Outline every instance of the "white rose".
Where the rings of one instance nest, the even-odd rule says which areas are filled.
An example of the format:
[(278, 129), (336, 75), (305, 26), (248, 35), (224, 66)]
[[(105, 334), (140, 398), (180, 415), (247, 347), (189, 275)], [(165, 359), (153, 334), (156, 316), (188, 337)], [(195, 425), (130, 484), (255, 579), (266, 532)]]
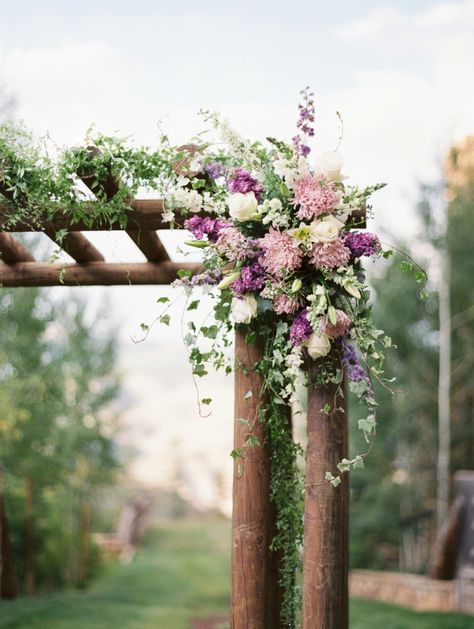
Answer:
[(312, 222), (310, 226), (311, 236), (311, 240), (314, 242), (326, 243), (333, 242), (338, 238), (340, 230), (343, 228), (344, 224), (339, 220), (333, 216), (329, 215), (320, 220)]
[(253, 191), (245, 193), (234, 193), (229, 196), (227, 201), (229, 209), (229, 213), (232, 218), (242, 221), (245, 220), (249, 220), (257, 210), (258, 203)]
[(343, 164), (343, 159), (337, 152), (331, 151), (325, 151), (316, 159), (315, 169), (317, 174), (321, 174), (330, 179), (338, 183), (347, 177), (342, 175), (341, 171)]
[(250, 295), (245, 295), (241, 298), (233, 297), (231, 304), (231, 318), (237, 323), (242, 323), (246, 324), (250, 323), (251, 319), (256, 316), (257, 310), (257, 301), (254, 295), (248, 294)]
[(308, 353), (312, 359), (316, 359), (327, 355), (331, 349), (331, 345), (329, 337), (324, 334), (318, 332), (314, 332), (308, 340), (303, 344), (307, 347)]

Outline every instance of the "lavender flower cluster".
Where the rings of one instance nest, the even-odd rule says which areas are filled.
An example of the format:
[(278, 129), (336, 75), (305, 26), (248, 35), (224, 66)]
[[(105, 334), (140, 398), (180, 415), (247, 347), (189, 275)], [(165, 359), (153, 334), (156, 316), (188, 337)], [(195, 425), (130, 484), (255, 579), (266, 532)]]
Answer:
[(227, 221), (220, 219), (215, 219), (208, 217), (193, 216), (192, 218), (188, 219), (184, 222), (184, 227), (190, 231), (196, 239), (200, 240), (205, 236), (207, 236), (210, 242), (215, 243), (219, 236), (221, 230), (230, 225)]
[(241, 193), (245, 194), (253, 191), (258, 201), (263, 190), (263, 185), (258, 182), (251, 175), (248, 171), (242, 168), (237, 168), (232, 175), (227, 181), (228, 190), (233, 193)]
[(355, 258), (359, 258), (363, 256), (373, 256), (381, 250), (381, 244), (379, 239), (375, 234), (368, 232), (348, 232), (345, 237), (344, 244), (350, 250), (353, 257)]
[(306, 310), (301, 310), (295, 317), (291, 326), (290, 331), (290, 341), (294, 346), (299, 345), (308, 340), (312, 334), (313, 330), (308, 318)]
[(239, 278), (230, 286), (235, 295), (240, 296), (249, 291), (254, 291), (261, 290), (265, 283), (265, 270), (258, 261), (257, 261), (252, 264), (242, 268)]
[(343, 364), (350, 380), (354, 382), (359, 382), (363, 380), (368, 380), (366, 371), (361, 364), (355, 347), (351, 344), (343, 341), (342, 345), (343, 349)]

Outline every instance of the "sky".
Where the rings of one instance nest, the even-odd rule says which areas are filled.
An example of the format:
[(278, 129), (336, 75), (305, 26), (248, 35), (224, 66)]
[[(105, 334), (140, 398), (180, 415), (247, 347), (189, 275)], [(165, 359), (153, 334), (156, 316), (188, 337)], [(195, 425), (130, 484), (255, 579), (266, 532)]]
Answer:
[[(37, 134), (48, 132), (58, 143), (77, 144), (93, 122), (100, 131), (132, 134), (140, 144), (157, 145), (160, 123), (175, 144), (182, 143), (203, 127), (196, 113), (202, 107), (218, 110), (246, 137), (262, 138), (269, 134), (289, 139), (294, 131), (299, 90), (310, 84), (317, 99), (317, 133), (313, 153), (334, 148), (339, 135), (336, 111), (344, 118), (344, 138), (341, 148), (350, 182), (365, 184), (383, 181), (389, 184), (376, 198), (377, 224), (390, 238), (416, 238), (417, 226), (414, 211), (418, 182), (437, 179), (440, 161), (450, 143), (474, 131), (474, 1), (387, 1), (365, 0), (242, 1), (206, 0), (195, 2), (100, 0), (49, 2), (0, 0), (0, 80), (17, 98), (17, 114)], [(230, 489), (232, 424), (232, 381), (219, 376), (209, 377), (203, 389), (216, 400), (212, 417), (202, 420), (197, 414), (194, 392), (178, 325), (166, 330), (155, 327), (145, 343), (135, 344), (130, 339), (139, 332), (139, 322), (152, 320), (158, 313), (156, 299), (171, 289), (156, 287), (76, 288), (94, 305), (106, 294), (110, 300), (110, 320), (120, 322), (121, 363), (128, 407), (124, 417), (126, 440), (138, 453), (131, 472), (145, 483), (162, 485), (178, 474), (189, 492), (202, 507), (216, 500), (215, 479)], [(122, 235), (91, 235), (111, 260), (141, 260), (141, 253)], [(172, 254), (174, 242), (166, 240)]]

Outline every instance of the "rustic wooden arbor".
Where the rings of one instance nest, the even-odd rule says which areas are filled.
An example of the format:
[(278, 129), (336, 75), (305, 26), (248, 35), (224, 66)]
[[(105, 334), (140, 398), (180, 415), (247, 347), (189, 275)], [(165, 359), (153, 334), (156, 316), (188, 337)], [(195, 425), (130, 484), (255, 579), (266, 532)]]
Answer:
[[(171, 260), (156, 231), (169, 228), (162, 220), (163, 204), (161, 200), (133, 200), (127, 213), (128, 221), (126, 228), (104, 226), (100, 223), (89, 225), (71, 222), (67, 214), (57, 213), (52, 220), (43, 220), (40, 228), (24, 223), (9, 229), (6, 219), (10, 202), (9, 193), (0, 182), (0, 192), (6, 199), (0, 208), (0, 286), (6, 287), (170, 284), (176, 277), (179, 269), (197, 272), (200, 264), (177, 264)], [(347, 566), (348, 562), (347, 493), (347, 478), (337, 490), (324, 480), (326, 471), (337, 473), (336, 465), (347, 453), (347, 431), (345, 414), (337, 411), (330, 416), (321, 411), (327, 402), (334, 405), (337, 390), (310, 388), (308, 410), (308, 447), (305, 504), (305, 541), (303, 587), (303, 629), (345, 629), (347, 625)], [(245, 474), (239, 474), (235, 462), (233, 500), (232, 542), (232, 629), (277, 629), (281, 627), (279, 616), (281, 593), (278, 581), (278, 556), (268, 550), (275, 528), (274, 510), (270, 500), (270, 454), (264, 445), (250, 450), (245, 462)], [(249, 398), (244, 394), (250, 389), (258, 391), (257, 375), (251, 372), (261, 353), (258, 346), (245, 345), (244, 335), (238, 332), (236, 336), (236, 356), (239, 364), (245, 366), (235, 373), (235, 449), (244, 446), (248, 433), (238, 418), (255, 413), (260, 401), (257, 395)], [(148, 261), (141, 263), (108, 263), (82, 232), (122, 228), (144, 254)], [(59, 230), (69, 230), (59, 244), (76, 262), (67, 264), (36, 261), (29, 250), (8, 231), (23, 232), (41, 231), (56, 242)], [(109, 198), (117, 192), (117, 184), (109, 178), (100, 186)], [(257, 428), (260, 443), (264, 443), (263, 426)]]

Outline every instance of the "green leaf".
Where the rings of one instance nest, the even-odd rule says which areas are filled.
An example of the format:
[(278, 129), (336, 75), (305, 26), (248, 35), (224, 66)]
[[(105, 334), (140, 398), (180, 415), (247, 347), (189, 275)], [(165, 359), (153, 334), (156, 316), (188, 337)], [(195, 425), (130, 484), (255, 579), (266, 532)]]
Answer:
[(251, 434), (247, 436), (246, 442), (247, 446), (252, 447), (259, 446), (260, 444), (260, 442), (257, 436)]
[(188, 311), (195, 310), (198, 308), (200, 302), (198, 301), (200, 300), (193, 300), (187, 308)]
[(193, 370), (193, 374), (199, 377), (202, 377), (208, 374), (208, 372), (206, 369), (204, 364), (200, 363), (195, 366)]
[(168, 297), (164, 296), (157, 299), (157, 303), (166, 303), (170, 301)]
[(231, 451), (230, 455), (233, 459), (234, 461), (236, 460), (242, 456), (242, 452), (240, 448), (236, 448)]
[(166, 314), (160, 316), (159, 321), (163, 324), (169, 326), (170, 322), (170, 315)]
[(187, 270), (183, 269), (179, 269), (181, 270), (178, 270), (177, 275), (178, 278), (183, 279), (188, 278), (192, 276), (192, 271)]
[(245, 394), (243, 399), (245, 400), (249, 399), (253, 396), (253, 392), (250, 390)]
[(219, 330), (218, 326), (214, 325), (207, 327), (203, 326), (201, 329), (201, 333), (202, 333), (204, 337), (211, 339), (215, 339), (217, 336)]
[(336, 325), (337, 321), (337, 317), (335, 308), (331, 305), (328, 308), (327, 312), (329, 320), (332, 325)]
[(149, 330), (149, 326), (147, 324), (143, 323), (141, 323), (140, 326), (141, 330), (145, 332), (147, 332)]
[(202, 404), (205, 405), (210, 405), (212, 402), (212, 398), (202, 398), (201, 401)]

